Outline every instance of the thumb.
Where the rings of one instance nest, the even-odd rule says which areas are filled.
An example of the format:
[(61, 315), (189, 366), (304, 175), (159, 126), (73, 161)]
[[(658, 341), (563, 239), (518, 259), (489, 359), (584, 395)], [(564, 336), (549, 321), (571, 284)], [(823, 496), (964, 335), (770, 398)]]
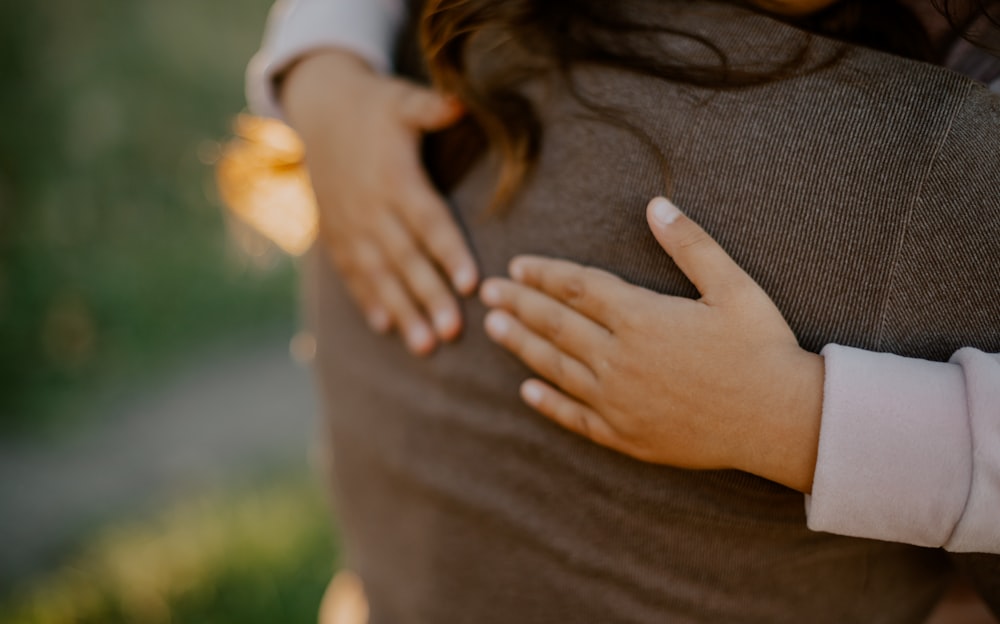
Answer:
[(404, 122), (411, 126), (427, 132), (432, 132), (440, 130), (452, 125), (464, 115), (464, 108), (457, 98), (426, 88), (407, 85), (399, 101), (399, 112)]
[(664, 197), (656, 197), (647, 205), (647, 220), (654, 235), (662, 247), (698, 290), (707, 303), (728, 298), (739, 292), (748, 285), (756, 286), (752, 279), (732, 259), (721, 246), (696, 223), (684, 215), (674, 204)]

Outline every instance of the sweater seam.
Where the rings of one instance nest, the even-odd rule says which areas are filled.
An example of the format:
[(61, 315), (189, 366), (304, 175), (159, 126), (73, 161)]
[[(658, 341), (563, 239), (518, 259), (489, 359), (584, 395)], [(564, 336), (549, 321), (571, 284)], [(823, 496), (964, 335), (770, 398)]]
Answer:
[(875, 344), (877, 350), (884, 350), (884, 336), (892, 303), (895, 287), (895, 280), (908, 236), (910, 225), (918, 204), (921, 200), (925, 184), (938, 163), (938, 159), (945, 145), (951, 137), (952, 130), (956, 119), (969, 103), (969, 95), (974, 84), (970, 83), (963, 94), (961, 104), (957, 106), (948, 120), (946, 128), (931, 157), (929, 164), (921, 176), (916, 186), (916, 191), (911, 201), (904, 220), (897, 247), (890, 267), (887, 281), (888, 287), (880, 315)]

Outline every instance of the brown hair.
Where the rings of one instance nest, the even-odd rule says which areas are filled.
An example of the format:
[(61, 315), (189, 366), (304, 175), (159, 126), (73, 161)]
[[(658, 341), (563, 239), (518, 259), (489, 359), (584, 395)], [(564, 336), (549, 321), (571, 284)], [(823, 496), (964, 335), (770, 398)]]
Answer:
[[(733, 69), (719, 46), (700, 34), (629, 20), (618, 3), (599, 0), (427, 0), (422, 13), (420, 40), (428, 72), (435, 86), (460, 98), (471, 114), (461, 126), (439, 138), (438, 149), (447, 153), (448, 168), (429, 160), (428, 167), (445, 190), (458, 181), (475, 158), (492, 145), (502, 159), (492, 207), (507, 204), (537, 161), (541, 143), (541, 125), (529, 99), (519, 90), (527, 80), (545, 73), (560, 80), (572, 96), (601, 119), (619, 126), (643, 140), (667, 165), (661, 151), (622, 115), (588, 100), (574, 84), (569, 70), (582, 65), (611, 67), (709, 89), (736, 89), (779, 80), (827, 66), (840, 56), (804, 65), (809, 52), (809, 37), (804, 35), (802, 46), (764, 72)], [(902, 3), (844, 0), (822, 11), (793, 23), (804, 30), (921, 60), (936, 61), (940, 56), (918, 19)], [(476, 77), (470, 67), (470, 49), (476, 37), (488, 31), (498, 33), (530, 54), (531, 62), (512, 64)], [(664, 35), (695, 44), (709, 52), (713, 62), (699, 66), (665, 52), (651, 56), (643, 43)], [(972, 15), (985, 14), (995, 23), (989, 8), (999, 4), (991, 0), (968, 2), (934, 0), (959, 33)], [(681, 4), (701, 0), (673, 0)]]

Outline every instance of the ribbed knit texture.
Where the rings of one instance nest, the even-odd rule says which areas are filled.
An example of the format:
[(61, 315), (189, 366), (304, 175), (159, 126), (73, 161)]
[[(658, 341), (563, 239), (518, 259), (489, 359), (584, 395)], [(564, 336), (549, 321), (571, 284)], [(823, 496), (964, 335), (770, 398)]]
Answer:
[[(518, 398), (518, 383), (530, 374), (517, 360), (487, 340), (481, 328), (484, 311), (474, 300), (463, 303), (467, 330), (461, 340), (423, 361), (406, 354), (399, 338), (373, 336), (320, 253), (307, 280), (314, 293), (309, 313), (319, 340), (317, 376), (326, 399), (336, 500), (349, 564), (363, 579), (371, 602), (371, 623), (756, 622), (921, 622), (943, 589), (950, 565), (942, 551), (810, 532), (805, 525), (802, 495), (744, 473), (683, 471), (634, 461), (567, 433), (527, 409)], [(953, 72), (865, 50), (852, 50), (833, 67), (762, 87), (714, 94), (622, 72), (592, 70), (581, 78), (591, 96), (622, 109), (661, 146), (669, 159), (672, 199), (719, 240), (776, 301), (805, 347), (815, 350), (830, 342), (941, 360), (963, 345), (1000, 352), (1000, 110), (996, 96)], [(660, 292), (693, 296), (696, 292), (650, 236), (643, 215), (647, 200), (665, 189), (656, 157), (621, 129), (574, 116), (579, 107), (557, 90), (541, 104), (546, 134), (540, 165), (505, 217), (485, 216), (494, 170), (484, 162), (461, 184), (452, 198), (485, 275), (501, 275), (515, 253), (539, 253), (599, 266)], [(786, 25), (699, 2), (675, 15), (667, 2), (662, 15), (715, 36), (735, 61), (757, 62), (801, 37)], [(994, 559), (968, 560), (995, 589)], [(817, 38), (813, 59), (827, 58), (837, 47)]]

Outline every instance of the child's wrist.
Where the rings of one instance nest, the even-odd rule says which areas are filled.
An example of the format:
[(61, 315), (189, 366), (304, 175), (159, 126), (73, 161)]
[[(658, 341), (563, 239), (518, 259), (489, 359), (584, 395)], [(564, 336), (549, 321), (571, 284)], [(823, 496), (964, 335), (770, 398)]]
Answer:
[(325, 117), (336, 114), (331, 108), (330, 94), (347, 93), (354, 97), (363, 81), (379, 78), (369, 64), (356, 54), (346, 51), (330, 48), (304, 55), (287, 68), (276, 80), (276, 96), (289, 124), (301, 133), (309, 128), (315, 115), (319, 114)]
[(782, 361), (782, 373), (774, 386), (783, 388), (781, 392), (754, 411), (743, 439), (737, 442), (737, 449), (734, 453), (734, 467), (768, 479), (805, 493), (810, 492), (815, 469), (822, 413), (823, 387), (825, 372), (823, 358), (816, 354), (799, 349)]

